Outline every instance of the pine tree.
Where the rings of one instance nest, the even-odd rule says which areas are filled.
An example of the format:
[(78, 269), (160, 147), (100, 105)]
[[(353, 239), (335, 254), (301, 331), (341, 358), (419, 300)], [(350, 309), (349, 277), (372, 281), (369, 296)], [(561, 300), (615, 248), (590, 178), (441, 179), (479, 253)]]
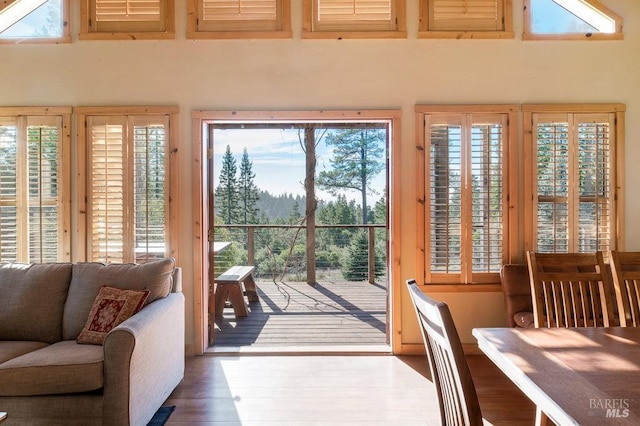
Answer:
[(248, 153), (246, 148), (244, 148), (240, 168), (240, 174), (238, 184), (238, 193), (240, 201), (241, 221), (242, 219), (244, 224), (253, 224), (258, 223), (258, 212), (257, 203), (259, 199), (259, 191), (254, 182), (255, 174), (252, 170), (252, 163), (249, 159)]
[[(343, 267), (343, 277), (348, 281), (364, 281), (368, 280), (368, 250), (369, 246), (367, 233), (363, 231), (359, 230), (352, 239), (349, 247), (348, 254)], [(374, 256), (375, 262), (374, 269), (374, 273), (376, 277), (384, 275), (384, 264), (377, 252)]]
[(225, 224), (230, 224), (239, 223), (240, 211), (239, 205), (238, 186), (236, 176), (237, 170), (236, 161), (231, 152), (229, 144), (227, 146), (222, 161), (222, 165), (220, 175), (220, 182), (214, 193), (215, 197), (215, 211)]
[(318, 185), (334, 195), (344, 191), (356, 191), (361, 193), (362, 223), (366, 224), (368, 220), (367, 194), (375, 192), (370, 186), (373, 178), (385, 168), (384, 160), (386, 137), (386, 131), (382, 129), (360, 128), (338, 130), (327, 135), (325, 145), (334, 147), (333, 156), (330, 160), (332, 170), (320, 172), (317, 182)]
[(379, 224), (386, 224), (387, 220), (386, 192), (382, 196), (376, 203), (374, 207), (374, 223)]

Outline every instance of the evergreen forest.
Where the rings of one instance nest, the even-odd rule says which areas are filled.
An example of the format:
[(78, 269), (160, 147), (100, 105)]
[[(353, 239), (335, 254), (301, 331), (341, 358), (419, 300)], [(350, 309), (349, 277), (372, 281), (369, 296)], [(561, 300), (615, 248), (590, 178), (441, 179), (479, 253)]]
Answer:
[[(369, 238), (373, 235), (375, 251), (372, 255), (375, 260), (373, 272), (377, 280), (386, 273), (386, 231), (387, 213), (385, 189), (371, 188), (373, 177), (385, 170), (385, 129), (335, 129), (324, 133), (325, 143), (334, 145), (331, 170), (318, 172), (314, 184), (335, 196), (327, 201), (314, 198), (310, 204), (305, 195), (283, 193), (273, 194), (259, 188), (260, 177), (256, 176), (248, 151), (244, 147), (239, 163), (228, 145), (222, 158), (218, 184), (214, 191), (214, 241), (231, 241), (233, 245), (215, 258), (215, 273), (219, 274), (232, 265), (246, 264), (250, 261), (247, 249), (254, 246), (252, 263), (257, 267), (256, 275), (258, 279), (278, 281), (306, 281), (307, 261), (307, 240), (306, 227), (311, 223), (315, 224), (314, 244), (317, 280), (366, 281), (369, 277)], [(359, 192), (361, 204), (345, 196), (348, 191)], [(368, 196), (382, 193), (372, 206), (368, 204)]]

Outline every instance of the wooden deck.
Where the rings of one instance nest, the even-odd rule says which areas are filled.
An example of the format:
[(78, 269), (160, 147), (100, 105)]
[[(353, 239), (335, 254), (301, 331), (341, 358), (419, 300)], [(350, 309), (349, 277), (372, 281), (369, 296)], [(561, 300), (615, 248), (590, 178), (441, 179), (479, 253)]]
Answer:
[(215, 337), (212, 351), (238, 351), (285, 350), (285, 347), (307, 348), (334, 347), (361, 349), (371, 346), (386, 347), (387, 341), (387, 324), (386, 315), (387, 294), (385, 285), (362, 282), (322, 282), (312, 286), (302, 282), (273, 282), (257, 281), (259, 301), (249, 304), (249, 315), (245, 317), (235, 318), (232, 307), (225, 307), (222, 318), (216, 318)]

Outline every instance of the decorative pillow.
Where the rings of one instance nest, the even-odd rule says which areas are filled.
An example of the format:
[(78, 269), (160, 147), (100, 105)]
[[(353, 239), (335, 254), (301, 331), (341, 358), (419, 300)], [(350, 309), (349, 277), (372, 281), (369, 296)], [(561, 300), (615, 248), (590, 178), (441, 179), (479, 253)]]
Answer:
[(75, 340), (85, 325), (88, 316), (93, 303), (101, 287), (106, 284), (115, 288), (130, 290), (149, 290), (150, 292), (145, 304), (151, 303), (155, 300), (166, 297), (172, 290), (172, 277), (175, 270), (175, 259), (167, 258), (159, 260), (142, 264), (125, 263), (121, 264), (117, 263), (105, 264), (94, 262), (80, 262), (73, 264), (73, 270), (64, 307), (62, 322), (62, 340)]
[(76, 339), (77, 343), (82, 343), (102, 345), (107, 333), (115, 327), (139, 311), (143, 306), (150, 293), (148, 290), (139, 291), (133, 290), (124, 290), (102, 285), (91, 309), (86, 323), (83, 329)]

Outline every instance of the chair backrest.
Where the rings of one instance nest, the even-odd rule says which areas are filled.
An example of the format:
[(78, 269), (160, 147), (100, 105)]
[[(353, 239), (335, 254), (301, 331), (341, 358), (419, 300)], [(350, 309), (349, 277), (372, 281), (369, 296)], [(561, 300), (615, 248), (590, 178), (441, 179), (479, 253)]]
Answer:
[(439, 302), (423, 294), (418, 287), (414, 280), (407, 280), (407, 284), (416, 312), (420, 325), (433, 381), (436, 387), (439, 402), (442, 425), (451, 426), (474, 426), (484, 424), (475, 388), (456, 328), (447, 305), (443, 302)]
[(602, 326), (606, 327), (614, 325), (611, 297), (612, 293), (608, 270), (601, 252), (587, 253), (542, 253), (528, 252), (527, 257), (533, 302), (534, 318), (535, 327), (581, 327)]
[(617, 304), (621, 326), (632, 326), (636, 327), (640, 326), (640, 252), (628, 252), (610, 251), (609, 256), (615, 291)]

